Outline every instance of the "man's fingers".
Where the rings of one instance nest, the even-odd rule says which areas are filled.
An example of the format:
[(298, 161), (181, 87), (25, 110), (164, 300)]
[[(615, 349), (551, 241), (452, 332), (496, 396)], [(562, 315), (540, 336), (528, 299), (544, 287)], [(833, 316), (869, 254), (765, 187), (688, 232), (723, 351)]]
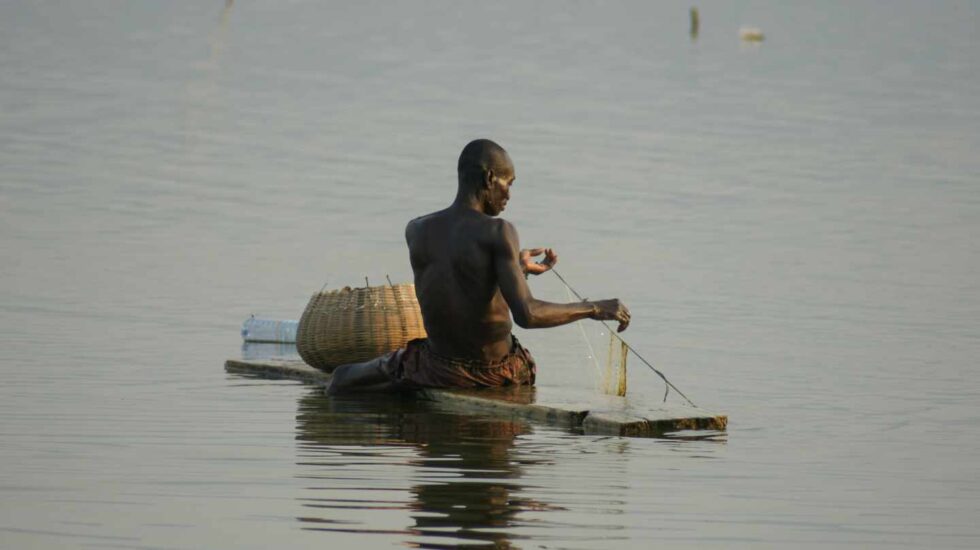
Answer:
[(524, 251), (530, 256), (537, 256), (542, 254), (546, 252), (544, 248), (535, 248), (531, 249), (528, 249)]
[(616, 318), (619, 322), (618, 332), (624, 331), (628, 327), (631, 318), (628, 309), (624, 306), (620, 306), (621, 308), (619, 312), (617, 313)]

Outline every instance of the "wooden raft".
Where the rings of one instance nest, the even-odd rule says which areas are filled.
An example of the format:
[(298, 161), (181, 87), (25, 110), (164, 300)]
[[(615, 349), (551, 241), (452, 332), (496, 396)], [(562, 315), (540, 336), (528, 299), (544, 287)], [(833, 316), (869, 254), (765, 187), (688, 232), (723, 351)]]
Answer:
[[(429, 389), (419, 392), (421, 397), (437, 402), (454, 410), (520, 418), (581, 431), (587, 435), (610, 435), (640, 437), (654, 437), (673, 432), (692, 430), (724, 431), (727, 426), (727, 416), (709, 412), (699, 408), (675, 406), (636, 406), (623, 397), (590, 394), (584, 391), (577, 392), (564, 388), (523, 387), (470, 390)], [(247, 360), (243, 359), (228, 359), (224, 365), (227, 372), (268, 379), (287, 379), (322, 385), (330, 380), (331, 375), (313, 368), (298, 360), (276, 359)]]

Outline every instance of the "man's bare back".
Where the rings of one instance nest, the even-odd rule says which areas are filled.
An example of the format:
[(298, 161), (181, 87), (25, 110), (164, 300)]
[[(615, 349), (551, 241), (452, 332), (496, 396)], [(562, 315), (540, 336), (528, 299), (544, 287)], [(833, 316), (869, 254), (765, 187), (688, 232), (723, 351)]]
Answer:
[(412, 220), (405, 229), (416, 288), (430, 346), (444, 356), (495, 361), (509, 352), (512, 323), (509, 308), (499, 288), (494, 271), (494, 250), (505, 222), (467, 208), (449, 208)]
[[(561, 325), (587, 318), (619, 321), (619, 331), (625, 330), (630, 320), (629, 310), (617, 299), (561, 304), (535, 300), (527, 284), (526, 274), (539, 274), (551, 269), (558, 257), (551, 249), (520, 250), (517, 230), (507, 221), (497, 217), (506, 207), (515, 178), (514, 167), (505, 150), (489, 140), (477, 140), (464, 147), (458, 166), (459, 181), (456, 199), (448, 208), (414, 219), (407, 225), (405, 234), (415, 279), (416, 291), (428, 337), (426, 347), (439, 356), (491, 364), (512, 353), (511, 318), (522, 328), (541, 328)], [(391, 379), (391, 359), (400, 357), (396, 355), (364, 363), (339, 367), (335, 372), (329, 392), (390, 389), (395, 383)], [(532, 262), (531, 257), (545, 254), (544, 262)]]

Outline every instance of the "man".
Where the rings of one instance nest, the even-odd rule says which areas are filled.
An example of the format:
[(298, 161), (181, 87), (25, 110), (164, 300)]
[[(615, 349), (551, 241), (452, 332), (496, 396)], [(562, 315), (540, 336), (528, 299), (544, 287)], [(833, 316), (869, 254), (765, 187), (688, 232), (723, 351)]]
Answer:
[[(558, 258), (552, 249), (520, 250), (516, 228), (497, 216), (505, 209), (515, 177), (514, 166), (506, 151), (491, 140), (480, 139), (467, 144), (458, 160), (458, 195), (448, 208), (411, 220), (405, 230), (419, 303), (428, 338), (410, 341), (406, 347), (368, 362), (341, 366), (335, 370), (328, 393), (445, 387), (483, 387), (534, 384), (536, 369), (533, 359), (512, 334), (511, 316), (521, 328), (541, 328), (559, 326), (585, 318), (618, 321), (620, 333), (630, 324), (629, 310), (617, 299), (560, 304), (534, 299), (525, 279), (528, 274), (538, 275), (552, 269)], [(545, 255), (543, 262), (533, 262), (531, 257)]]

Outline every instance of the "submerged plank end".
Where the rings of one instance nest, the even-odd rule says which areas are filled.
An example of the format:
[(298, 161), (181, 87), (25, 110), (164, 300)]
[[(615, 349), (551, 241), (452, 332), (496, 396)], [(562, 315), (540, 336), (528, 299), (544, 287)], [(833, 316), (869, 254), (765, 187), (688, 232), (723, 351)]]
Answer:
[(613, 411), (600, 411), (590, 412), (583, 421), (584, 434), (630, 436), (637, 437), (653, 437), (686, 430), (702, 430), (723, 431), (727, 430), (727, 416), (710, 413), (697, 409), (690, 411), (665, 410), (660, 414), (651, 414), (649, 418), (623, 412)]

